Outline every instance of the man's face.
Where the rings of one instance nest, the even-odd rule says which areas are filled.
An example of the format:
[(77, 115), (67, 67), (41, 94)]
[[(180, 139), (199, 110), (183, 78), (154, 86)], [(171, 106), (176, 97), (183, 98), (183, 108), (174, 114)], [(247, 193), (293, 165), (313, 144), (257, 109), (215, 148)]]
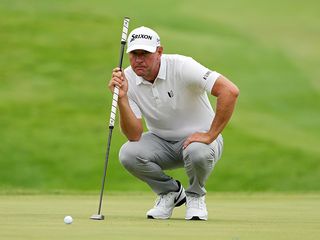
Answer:
[(147, 51), (143, 50), (135, 50), (129, 53), (129, 58), (130, 64), (135, 73), (139, 76), (144, 78), (146, 80), (153, 81), (156, 77), (158, 73), (160, 65), (160, 61), (162, 52), (162, 47), (158, 47), (155, 53), (151, 53)]

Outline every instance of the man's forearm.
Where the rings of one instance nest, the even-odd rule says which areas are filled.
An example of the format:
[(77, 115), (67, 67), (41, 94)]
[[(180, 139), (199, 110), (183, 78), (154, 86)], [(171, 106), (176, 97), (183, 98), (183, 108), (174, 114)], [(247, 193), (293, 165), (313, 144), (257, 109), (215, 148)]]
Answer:
[(120, 116), (120, 124), (122, 132), (125, 134), (129, 141), (138, 141), (140, 138), (143, 131), (142, 120), (137, 118), (131, 109), (129, 103), (127, 96), (125, 96), (118, 100), (118, 104)]
[(239, 92), (238, 92), (227, 91), (222, 93), (217, 97), (216, 114), (209, 131), (210, 136), (212, 139), (212, 141), (216, 139), (218, 136), (223, 130), (229, 121), (233, 113), (236, 102)]

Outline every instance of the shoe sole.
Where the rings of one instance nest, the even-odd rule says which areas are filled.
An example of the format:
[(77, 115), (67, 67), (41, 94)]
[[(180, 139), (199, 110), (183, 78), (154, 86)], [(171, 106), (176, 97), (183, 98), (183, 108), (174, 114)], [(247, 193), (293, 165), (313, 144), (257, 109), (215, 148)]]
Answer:
[(151, 215), (147, 215), (147, 219), (156, 219), (163, 220), (168, 219), (172, 216), (171, 215), (166, 217), (155, 217)]
[(188, 219), (185, 220), (192, 220), (201, 221), (205, 221), (208, 219), (206, 218), (201, 218), (198, 216), (193, 216), (192, 218)]
[(198, 216), (194, 215), (195, 216), (191, 216), (185, 217), (185, 220), (200, 220), (204, 221), (208, 220), (208, 216), (206, 215), (202, 216)]

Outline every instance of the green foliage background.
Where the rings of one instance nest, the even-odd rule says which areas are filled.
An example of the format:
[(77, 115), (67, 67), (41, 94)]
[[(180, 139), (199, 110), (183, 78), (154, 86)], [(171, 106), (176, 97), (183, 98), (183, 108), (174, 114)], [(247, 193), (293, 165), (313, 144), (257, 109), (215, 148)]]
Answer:
[[(99, 190), (104, 161), (111, 96), (106, 86), (112, 69), (117, 65), (123, 16), (131, 17), (130, 29), (143, 25), (153, 28), (159, 33), (166, 53), (177, 53), (191, 56), (203, 64), (224, 74), (239, 86), (241, 93), (235, 114), (224, 132), (225, 145), (224, 154), (207, 183), (207, 191), (320, 191), (320, 67), (320, 27), (319, 2), (314, 0), (298, 1), (279, 1), (271, 0), (266, 2), (249, 0), (207, 1), (174, 1), (164, 0), (160, 2), (140, 1), (69, 0), (71, 1), (2, 0), (0, 7), (0, 191), (32, 190), (37, 191), (94, 191)], [(117, 127), (114, 132), (107, 179), (107, 189), (140, 191), (149, 190), (146, 186), (128, 174), (119, 164), (117, 154), (121, 145), (126, 141)], [(182, 169), (168, 173), (188, 184), (185, 174)]]

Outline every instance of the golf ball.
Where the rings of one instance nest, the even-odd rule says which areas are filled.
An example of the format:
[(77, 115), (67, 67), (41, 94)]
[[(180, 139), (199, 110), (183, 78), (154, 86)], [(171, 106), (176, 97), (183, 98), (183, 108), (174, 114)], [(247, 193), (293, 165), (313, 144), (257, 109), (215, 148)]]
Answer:
[(70, 216), (65, 216), (64, 221), (65, 224), (71, 224), (73, 222), (73, 218)]

